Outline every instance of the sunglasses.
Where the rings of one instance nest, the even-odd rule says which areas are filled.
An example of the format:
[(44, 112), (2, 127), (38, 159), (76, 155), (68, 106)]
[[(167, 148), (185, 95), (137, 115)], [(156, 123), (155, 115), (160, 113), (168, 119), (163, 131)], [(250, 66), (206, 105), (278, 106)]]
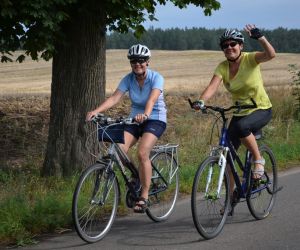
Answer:
[(225, 44), (222, 44), (221, 46), (222, 50), (226, 49), (230, 46), (232, 49), (234, 47), (239, 43), (235, 41)]
[(130, 59), (130, 64), (140, 64), (140, 65), (146, 62), (148, 60), (142, 59), (132, 59), (131, 61)]

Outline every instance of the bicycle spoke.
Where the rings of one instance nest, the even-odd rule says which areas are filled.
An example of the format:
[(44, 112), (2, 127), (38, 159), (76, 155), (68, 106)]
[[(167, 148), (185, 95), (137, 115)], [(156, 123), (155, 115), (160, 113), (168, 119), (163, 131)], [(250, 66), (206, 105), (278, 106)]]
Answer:
[(257, 219), (263, 219), (267, 217), (274, 206), (275, 198), (276, 193), (273, 192), (277, 189), (277, 172), (275, 158), (272, 152), (269, 148), (264, 145), (260, 147), (260, 151), (262, 156), (266, 161), (265, 166), (265, 173), (262, 177), (261, 180), (257, 181), (250, 180), (251, 190), (247, 196), (247, 204), (250, 211), (253, 216)]
[(146, 211), (148, 216), (154, 221), (159, 221), (166, 220), (171, 214), (174, 208), (177, 198), (179, 190), (179, 184), (178, 167), (177, 163), (171, 155), (164, 152), (162, 152), (155, 155), (152, 160), (153, 167), (152, 174), (151, 185), (149, 193), (150, 208)]
[(226, 220), (229, 202), (229, 177), (225, 172), (219, 195), (218, 193), (219, 177), (221, 173), (217, 157), (208, 157), (200, 166), (195, 176), (193, 184), (192, 195), (192, 210), (193, 220), (196, 227), (198, 231), (204, 238), (209, 239), (216, 237), (221, 231), (224, 225)]
[(85, 170), (81, 176), (77, 185), (76, 188), (73, 199), (72, 212), (75, 228), (79, 236), (84, 240), (88, 242), (94, 242), (103, 238), (109, 230), (114, 220), (116, 214), (118, 202), (118, 185), (113, 173), (110, 174), (106, 173), (106, 165), (95, 164)]

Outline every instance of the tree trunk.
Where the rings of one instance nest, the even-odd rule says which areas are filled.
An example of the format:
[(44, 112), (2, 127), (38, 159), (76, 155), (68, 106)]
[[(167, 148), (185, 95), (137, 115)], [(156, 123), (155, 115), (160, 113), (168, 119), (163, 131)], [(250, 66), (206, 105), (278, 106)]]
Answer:
[(52, 75), (50, 114), (50, 119), (48, 141), (44, 163), (41, 173), (44, 176), (54, 175), (57, 176), (68, 176), (77, 171), (79, 171), (91, 163), (92, 158), (87, 152), (85, 145), (86, 139), (91, 130), (91, 126), (85, 122), (85, 116), (88, 111), (95, 108), (105, 97), (105, 63), (106, 59), (104, 21), (99, 26), (99, 21), (104, 20), (104, 15), (98, 16), (94, 19), (84, 13), (78, 13), (77, 17), (70, 19), (74, 21), (65, 26), (66, 41), (61, 42), (55, 47), (57, 53), (53, 56)]

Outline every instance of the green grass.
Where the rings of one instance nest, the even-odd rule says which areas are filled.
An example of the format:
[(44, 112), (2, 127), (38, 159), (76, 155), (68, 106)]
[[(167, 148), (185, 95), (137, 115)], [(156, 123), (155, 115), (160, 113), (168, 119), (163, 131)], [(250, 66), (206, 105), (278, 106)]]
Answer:
[[(0, 245), (12, 244), (21, 246), (28, 244), (35, 243), (36, 236), (48, 232), (56, 232), (59, 230), (72, 229), (71, 211), (72, 197), (78, 175), (68, 179), (56, 178), (40, 178), (39, 172), (43, 159), (42, 155), (31, 154), (32, 147), (26, 155), (26, 146), (22, 152), (22, 160), (17, 164), (10, 165), (13, 161), (9, 160), (6, 167), (0, 168)], [(174, 105), (169, 105), (169, 115), (174, 114), (169, 121), (169, 128), (160, 143), (170, 142), (179, 144), (180, 184), (180, 192), (190, 195), (195, 172), (208, 153), (211, 128), (213, 123), (212, 117), (191, 111), (186, 103), (185, 99), (177, 96), (173, 101)], [(274, 113), (272, 121), (265, 129), (265, 141), (273, 150), (276, 156), (279, 170), (285, 169), (292, 165), (299, 164), (300, 158), (300, 123), (294, 120), (295, 114), (295, 108), (293, 104), (293, 99), (288, 93), (277, 90), (272, 90), (270, 95), (272, 100)], [(124, 204), (124, 189), (121, 190), (122, 202), (118, 214), (126, 214), (127, 210)], [(21, 121), (9, 131), (17, 131)], [(217, 133), (215, 132), (213, 138), (213, 144), (217, 143)], [(34, 148), (38, 147), (35, 139)], [(211, 102), (218, 103), (217, 98)], [(28, 130), (32, 127), (28, 124)], [(224, 103), (229, 102), (224, 99)], [(45, 142), (45, 139), (39, 141)]]
[(71, 205), (75, 178), (67, 180), (52, 178), (41, 178), (37, 175), (30, 173), (13, 173), (8, 171), (0, 170), (0, 192), (1, 196), (0, 211), (0, 243), (12, 243), (18, 245), (22, 245), (34, 242), (33, 237), (45, 232), (54, 232), (59, 229), (65, 227), (69, 228), (71, 224)]
[(298, 138), (299, 138), (300, 134), (300, 126), (299, 122), (294, 122), (288, 126), (284, 124), (277, 129), (277, 133), (281, 132), (281, 136), (274, 137), (271, 141), (271, 139), (268, 140), (271, 147), (275, 154), (277, 162), (279, 169), (285, 169), (292, 165), (294, 165), (299, 164), (300, 160), (300, 142)]

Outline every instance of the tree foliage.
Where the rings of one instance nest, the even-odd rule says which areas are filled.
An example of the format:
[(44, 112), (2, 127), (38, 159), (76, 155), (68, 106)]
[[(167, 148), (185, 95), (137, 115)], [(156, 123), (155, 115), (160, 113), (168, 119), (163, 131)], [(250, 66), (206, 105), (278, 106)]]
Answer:
[[(20, 55), (17, 59), (20, 63), (25, 59), (25, 55), (29, 55), (34, 60), (41, 58), (48, 60), (53, 57), (50, 110), (50, 118), (48, 140), (44, 163), (40, 174), (46, 176), (50, 175), (63, 176), (69, 176), (75, 171), (79, 171), (94, 159), (86, 153), (85, 142), (91, 131), (84, 118), (87, 111), (95, 108), (105, 97), (105, 73), (106, 61), (105, 54), (106, 34), (107, 30), (125, 33), (132, 29), (137, 37), (143, 33), (144, 29), (141, 23), (147, 19), (155, 20), (155, 7), (159, 4), (165, 5), (167, 1), (163, 0), (51, 0), (0, 0), (0, 42), (1, 62), (12, 61), (12, 52), (20, 48), (25, 49), (25, 54)], [(168, 0), (180, 8), (185, 8), (189, 3), (203, 8), (205, 14), (210, 15), (212, 10), (218, 9), (221, 5), (215, 0)]]
[[(157, 20), (155, 16), (155, 8), (158, 4), (165, 5), (167, 0), (125, 0), (89, 0), (85, 1), (77, 0), (53, 0), (49, 1), (35, 0), (2, 0), (0, 3), (0, 49), (2, 62), (11, 61), (12, 52), (21, 48), (25, 50), (25, 54), (31, 56), (32, 60), (36, 60), (40, 57), (48, 61), (52, 57), (56, 50), (57, 43), (62, 42), (67, 42), (63, 27), (66, 23), (70, 22), (80, 13), (97, 16), (103, 9), (105, 13), (105, 25), (99, 23), (95, 23), (100, 28), (122, 33), (126, 33), (130, 30), (134, 30), (134, 35), (139, 38), (145, 30), (141, 23), (147, 19), (152, 20)], [(213, 10), (220, 9), (220, 3), (215, 0), (169, 0), (176, 6), (182, 9), (191, 3), (204, 9), (205, 15), (211, 15)], [(22, 62), (26, 57), (22, 54), (16, 60)]]

